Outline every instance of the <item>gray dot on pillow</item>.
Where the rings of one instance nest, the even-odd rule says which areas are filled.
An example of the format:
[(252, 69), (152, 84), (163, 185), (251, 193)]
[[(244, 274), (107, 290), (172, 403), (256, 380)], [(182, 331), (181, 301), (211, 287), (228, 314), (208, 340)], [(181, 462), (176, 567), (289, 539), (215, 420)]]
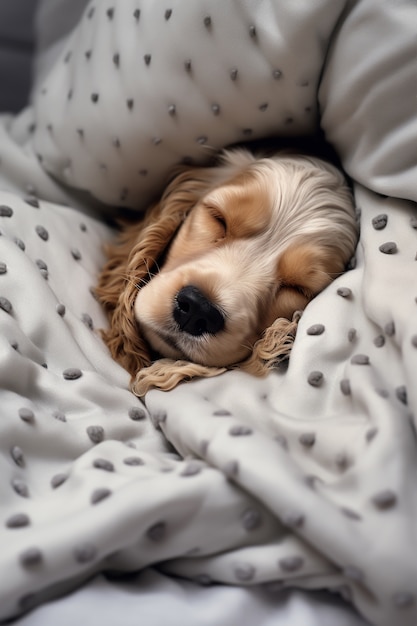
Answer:
[(6, 521), (6, 527), (11, 529), (22, 528), (30, 525), (30, 519), (28, 515), (24, 513), (18, 513), (9, 517)]
[(392, 508), (396, 505), (397, 501), (396, 493), (389, 489), (386, 489), (376, 494), (372, 497), (372, 501), (376, 508), (382, 510), (386, 510)]
[(12, 217), (13, 213), (13, 209), (10, 207), (6, 205), (0, 205), (0, 217)]
[(6, 274), (7, 272), (7, 264), (3, 262), (0, 262), (0, 275)]
[(211, 110), (213, 114), (213, 115), (218, 116), (220, 113), (220, 105), (217, 103), (213, 103), (211, 106)]
[(308, 382), (311, 386), (316, 387), (321, 387), (324, 381), (324, 376), (322, 372), (318, 371), (312, 371), (308, 376)]
[(74, 260), (78, 261), (82, 259), (82, 256), (80, 252), (77, 248), (71, 248), (71, 254), (74, 259)]
[(40, 208), (40, 204), (38, 199), (36, 196), (30, 195), (24, 199), (25, 203), (33, 207), (34, 208)]
[(92, 50), (90, 49), (85, 52), (85, 57), (87, 61), (89, 61), (92, 55)]
[(97, 552), (97, 548), (93, 544), (89, 543), (84, 543), (79, 545), (74, 548), (73, 553), (75, 561), (81, 564), (88, 563), (92, 561), (96, 558)]
[(417, 229), (417, 218), (416, 216), (412, 216), (410, 219), (410, 224), (413, 229)]
[(34, 567), (38, 565), (42, 562), (43, 558), (42, 553), (40, 549), (35, 547), (28, 548), (19, 554), (19, 559), (20, 562), (23, 567)]
[(61, 422), (66, 422), (67, 420), (65, 413), (59, 410), (56, 410), (52, 412), (52, 416), (57, 420)]
[(90, 97), (93, 104), (97, 103), (99, 99), (99, 94), (97, 92), (93, 92)]
[(106, 499), (110, 496), (112, 492), (109, 488), (101, 487), (103, 488), (98, 488), (93, 491), (90, 498), (90, 502), (94, 505), (99, 503)]
[(376, 347), (383, 347), (385, 344), (385, 337), (382, 335), (378, 335), (374, 340), (373, 342)]
[(249, 532), (256, 530), (261, 526), (262, 522), (262, 517), (260, 513), (257, 509), (251, 508), (247, 508), (241, 516), (242, 525), (245, 530)]
[(167, 529), (167, 525), (163, 520), (154, 524), (146, 530), (145, 534), (147, 538), (154, 542), (160, 542), (165, 538)]
[(390, 395), (388, 390), (380, 388), (376, 388), (375, 391), (381, 398), (387, 399), (389, 396)]
[(289, 446), (288, 445), (288, 441), (285, 435), (281, 434), (278, 434), (274, 436), (274, 440), (285, 450), (288, 450)]
[(81, 319), (85, 326), (91, 330), (95, 329), (94, 328), (93, 320), (92, 320), (91, 316), (87, 313), (83, 313), (81, 317)]
[(58, 473), (52, 477), (50, 483), (52, 488), (55, 489), (59, 487), (63, 484), (65, 483), (68, 478), (68, 475), (64, 473)]
[(152, 144), (156, 146), (161, 144), (162, 142), (162, 138), (158, 136), (156, 136), (152, 138)]
[(87, 427), (86, 431), (88, 436), (93, 443), (97, 444), (103, 441), (104, 437), (104, 429), (100, 426), (94, 425), (96, 426), (91, 426)]
[(136, 21), (139, 21), (141, 13), (140, 9), (135, 9), (135, 12), (134, 10), (133, 15)]
[(228, 431), (230, 436), (236, 437), (247, 436), (253, 434), (253, 430), (249, 427), (242, 425), (234, 425)]
[(7, 313), (10, 315), (13, 309), (11, 302), (6, 298), (4, 297), (0, 297), (0, 309), (1, 309)]
[(413, 347), (417, 348), (417, 335), (413, 335), (411, 338), (411, 343)]
[(203, 20), (204, 26), (207, 28), (205, 29), (210, 29), (212, 25), (212, 20), (211, 16), (207, 15), (206, 15)]
[(261, 112), (265, 112), (268, 108), (268, 103), (263, 103), (258, 107)]
[(146, 418), (146, 410), (140, 407), (131, 407), (128, 411), (128, 415), (130, 419), (134, 421), (138, 421), (145, 420)]
[(275, 80), (278, 80), (282, 78), (283, 76), (283, 74), (281, 70), (276, 68), (272, 71), (272, 75)]
[(191, 59), (186, 59), (184, 62), (184, 67), (186, 72), (189, 73), (191, 72), (192, 68), (192, 63)]
[(18, 343), (16, 341), (12, 341), (10, 344), (10, 345), (14, 350), (18, 351), (19, 347)]
[(300, 444), (307, 448), (308, 448), (312, 447), (315, 443), (316, 439), (315, 433), (311, 432), (305, 432), (307, 433), (303, 433), (299, 436), (299, 440)]
[(143, 58), (144, 58), (145, 65), (148, 66), (150, 65), (152, 57), (151, 54), (145, 54)]
[(344, 298), (350, 298), (352, 295), (352, 290), (349, 288), (345, 287), (341, 287), (337, 289), (337, 295), (338, 295)]
[(29, 408), (23, 407), (18, 410), (18, 414), (21, 420), (27, 423), (29, 423), (33, 424), (35, 420), (35, 415), (33, 411)]
[(412, 592), (396, 592), (393, 596), (393, 602), (395, 607), (399, 609), (405, 609), (414, 606), (415, 602), (415, 596)]
[(343, 395), (348, 396), (351, 394), (351, 390), (350, 381), (349, 379), (342, 379), (340, 382), (340, 388)]
[(249, 563), (245, 562), (239, 562), (234, 567), (234, 573), (237, 580), (241, 582), (247, 582), (253, 580), (255, 575), (256, 571), (255, 567)]
[(24, 481), (18, 478), (16, 478), (12, 480), (11, 484), (13, 489), (18, 495), (22, 497), (27, 498), (30, 496), (29, 488), (28, 487)]
[(162, 410), (155, 413), (151, 414), (151, 418), (153, 423), (156, 428), (160, 427), (160, 425), (166, 422), (167, 418), (167, 413)]
[(357, 330), (354, 328), (350, 328), (348, 331), (348, 340), (351, 344), (352, 343), (356, 340), (357, 334)]
[(386, 335), (390, 337), (395, 335), (395, 324), (392, 320), (391, 322), (387, 323), (384, 328)]
[(232, 81), (236, 81), (238, 76), (238, 69), (235, 67), (234, 67), (230, 70), (229, 74), (230, 78)]
[(120, 55), (119, 53), (115, 53), (112, 58), (113, 63), (117, 69), (120, 65)]
[(362, 582), (365, 578), (364, 572), (359, 568), (355, 566), (351, 565), (350, 565), (343, 567), (343, 573), (345, 577), (351, 580), (353, 580), (357, 582)]
[(201, 145), (205, 145), (207, 143), (208, 139), (208, 137), (204, 135), (203, 135), (196, 138), (196, 142)]
[(348, 507), (341, 507), (340, 510), (344, 516), (354, 521), (361, 521), (362, 519), (361, 515), (352, 509)]
[(164, 14), (165, 20), (168, 21), (171, 17), (172, 13), (172, 9), (166, 9), (165, 13)]
[(299, 529), (304, 525), (305, 521), (305, 516), (298, 512), (288, 512), (283, 516), (282, 520), (284, 524), (290, 528), (295, 529)]
[(135, 456), (130, 456), (132, 457), (127, 457), (122, 461), (125, 465), (134, 467), (135, 466), (142, 466), (145, 464), (142, 458)]
[(23, 453), (20, 447), (18, 446), (13, 446), (10, 451), (11, 456), (13, 460), (18, 467), (24, 467), (25, 465), (25, 461)]
[(338, 469), (342, 472), (346, 471), (351, 464), (351, 460), (350, 459), (346, 454), (342, 452), (337, 454), (335, 460), (336, 465)]
[(325, 330), (325, 326), (322, 324), (314, 324), (307, 329), (307, 335), (312, 335), (314, 336), (323, 334)]
[(87, 13), (87, 18), (90, 19), (92, 18), (95, 12), (95, 7), (91, 7)]
[(112, 20), (114, 16), (115, 9), (112, 7), (108, 9), (107, 9), (106, 13), (109, 20)]
[(229, 410), (223, 409), (216, 409), (212, 414), (213, 416), (218, 417), (228, 417), (232, 415), (232, 414)]
[(109, 472), (114, 472), (115, 468), (113, 463), (105, 459), (102, 458), (98, 458), (93, 461), (93, 467), (97, 469), (103, 470)]
[(390, 255), (392, 254), (396, 254), (398, 251), (398, 247), (396, 243), (394, 242), (390, 241), (382, 244), (379, 247), (380, 252)]
[(126, 101), (127, 109), (128, 107), (129, 111), (133, 111), (132, 110), (134, 106), (134, 99), (132, 98), (128, 98)]
[(386, 214), (380, 214), (378, 215), (372, 219), (372, 225), (375, 230), (381, 230), (385, 228), (387, 224), (388, 220), (388, 215)]
[(255, 39), (257, 37), (257, 33), (255, 25), (251, 24), (249, 27), (248, 32), (249, 30), (249, 36), (253, 39)]
[(408, 403), (407, 389), (404, 385), (397, 387), (395, 391), (397, 399), (406, 406)]
[(65, 315), (66, 309), (65, 305), (61, 304), (63, 303), (58, 303), (56, 306), (56, 312), (62, 317)]
[(280, 568), (283, 572), (290, 573), (295, 572), (301, 569), (304, 563), (304, 559), (300, 556), (290, 556), (279, 559), (278, 564)]
[(369, 365), (370, 361), (369, 356), (368, 356), (364, 354), (355, 354), (351, 359), (351, 363), (357, 365)]
[(19, 238), (18, 237), (14, 237), (13, 240), (16, 245), (23, 251), (25, 251), (26, 247), (24, 242)]
[(78, 379), (82, 377), (82, 371), (78, 368), (67, 368), (67, 369), (63, 371), (63, 376), (65, 380), (74, 380)]
[(375, 438), (378, 433), (378, 428), (374, 427), (369, 429), (368, 429), (365, 435), (365, 437), (368, 443), (369, 443)]
[(81, 128), (77, 128), (77, 131), (76, 131), (80, 139), (83, 140), (85, 135), (84, 130)]
[(227, 462), (226, 462), (224, 466), (221, 468), (226, 478), (230, 479), (234, 478), (238, 475), (239, 471), (239, 464), (236, 460), (232, 460)]
[(39, 269), (40, 270), (47, 273), (48, 269), (47, 265), (42, 259), (38, 259), (35, 261), (37, 266)]
[(197, 460), (192, 460), (187, 462), (184, 468), (180, 473), (179, 475), (185, 477), (195, 476), (201, 472), (202, 468), (203, 467), (201, 462)]
[[(67, 94), (67, 97), (68, 101), (72, 100), (73, 94), (73, 89), (70, 89)], [(39, 156), (41, 161), (43, 160), (43, 158), (40, 154)]]
[(41, 225), (37, 225), (35, 228), (35, 230), (38, 235), (43, 241), (47, 241), (49, 238), (49, 234), (47, 230)]
[(63, 59), (64, 64), (68, 64), (72, 56), (72, 51), (68, 51), (65, 55)]

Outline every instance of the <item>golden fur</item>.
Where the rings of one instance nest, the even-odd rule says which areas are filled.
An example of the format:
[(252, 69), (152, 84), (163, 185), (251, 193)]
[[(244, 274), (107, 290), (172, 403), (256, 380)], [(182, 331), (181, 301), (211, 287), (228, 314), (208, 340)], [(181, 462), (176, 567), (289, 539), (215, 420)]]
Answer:
[[(110, 327), (102, 334), (113, 356), (132, 376), (132, 391), (141, 396), (152, 387), (167, 390), (189, 378), (216, 375), (227, 369), (238, 367), (257, 376), (263, 375), (289, 354), (295, 334), (298, 319), (296, 313), (343, 271), (355, 248), (357, 233), (351, 194), (340, 171), (326, 161), (303, 155), (280, 153), (268, 158), (259, 158), (244, 149), (225, 151), (218, 167), (184, 168), (171, 182), (159, 202), (137, 223), (125, 227), (116, 243), (108, 248), (109, 259), (99, 278), (97, 294), (108, 314)], [(151, 350), (163, 357), (152, 362)]]

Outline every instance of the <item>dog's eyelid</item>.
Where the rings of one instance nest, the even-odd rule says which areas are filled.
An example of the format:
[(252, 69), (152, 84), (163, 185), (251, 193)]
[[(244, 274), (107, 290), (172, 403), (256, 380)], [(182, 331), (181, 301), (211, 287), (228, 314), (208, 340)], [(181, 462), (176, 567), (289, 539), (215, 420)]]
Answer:
[(215, 219), (226, 231), (227, 227), (227, 221), (225, 216), (221, 210), (217, 205), (210, 203), (204, 203), (203, 202), (204, 206), (214, 220)]

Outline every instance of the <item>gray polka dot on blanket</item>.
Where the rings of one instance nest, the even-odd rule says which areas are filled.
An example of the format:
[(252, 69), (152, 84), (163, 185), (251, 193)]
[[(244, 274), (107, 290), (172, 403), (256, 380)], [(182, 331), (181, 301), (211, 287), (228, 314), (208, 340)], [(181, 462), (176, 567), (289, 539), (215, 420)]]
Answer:
[(111, 494), (112, 493), (110, 489), (105, 487), (101, 487), (103, 488), (98, 488), (93, 491), (91, 495), (90, 500), (91, 504), (95, 505), (99, 503), (108, 498)]
[(131, 457), (126, 457), (123, 461), (124, 465), (135, 467), (142, 466), (145, 464), (142, 458), (141, 458), (137, 456), (129, 456)]
[(96, 104), (99, 100), (99, 94), (95, 92), (93, 93), (92, 93), (90, 97), (92, 102), (92, 103)]
[(324, 381), (324, 376), (322, 372), (318, 371), (312, 371), (308, 376), (308, 382), (311, 386), (316, 387), (321, 387)]
[(278, 565), (283, 572), (287, 573), (291, 573), (299, 571), (302, 567), (304, 563), (304, 559), (300, 556), (289, 556), (278, 560)]
[(396, 254), (398, 251), (398, 247), (396, 243), (391, 241), (381, 244), (379, 247), (380, 252), (381, 252), (388, 255)]
[(91, 317), (88, 313), (83, 313), (81, 317), (81, 321), (83, 322), (85, 326), (91, 330), (95, 329), (94, 328), (94, 324), (93, 321)]
[(3, 262), (0, 262), (0, 275), (6, 274), (7, 272), (7, 264)]
[(44, 226), (40, 225), (35, 226), (35, 230), (39, 237), (44, 241), (48, 241), (49, 237), (49, 234), (47, 230)]
[(417, 334), (411, 337), (411, 343), (413, 347), (417, 348)]
[(414, 594), (410, 592), (402, 591), (404, 592), (396, 592), (393, 596), (393, 603), (396, 608), (401, 609), (406, 609), (411, 607), (415, 605), (416, 598)]
[(14, 478), (11, 483), (11, 485), (14, 491), (20, 496), (26, 498), (28, 498), (30, 495), (29, 489), (26, 483), (22, 480), (18, 478)]
[(143, 408), (139, 407), (131, 407), (128, 412), (128, 415), (131, 420), (136, 421), (140, 421), (146, 419), (146, 412)]
[(319, 335), (323, 334), (325, 330), (325, 326), (322, 324), (317, 323), (309, 327), (306, 331), (308, 335)]
[(378, 428), (374, 427), (369, 429), (368, 429), (365, 435), (365, 437), (368, 443), (369, 443), (375, 438), (378, 433)]
[(244, 529), (249, 532), (256, 530), (261, 526), (262, 522), (262, 517), (260, 512), (256, 509), (252, 508), (247, 508), (241, 516), (241, 521)]
[(22, 566), (29, 568), (34, 567), (38, 565), (42, 562), (43, 558), (42, 552), (39, 548), (35, 547), (30, 547), (23, 551), (19, 556), (19, 560)]
[(97, 548), (93, 544), (89, 543), (84, 543), (79, 545), (74, 548), (73, 553), (75, 561), (81, 564), (88, 563), (92, 561), (96, 558), (97, 554)]
[(221, 468), (226, 478), (231, 479), (235, 478), (238, 475), (239, 471), (239, 464), (236, 460), (232, 460), (227, 462), (226, 462), (224, 466)]
[(381, 388), (376, 388), (375, 391), (380, 397), (385, 399), (389, 398), (389, 394), (390, 395), (388, 390)]
[(16, 245), (23, 251), (25, 251), (26, 247), (25, 243), (20, 238), (16, 237), (14, 237), (13, 240)]
[(78, 379), (83, 376), (82, 375), (82, 371), (80, 369), (76, 368), (68, 368), (63, 372), (63, 376), (65, 380), (74, 380)]
[(135, 9), (134, 13), (133, 14), (134, 17), (137, 22), (139, 21), (141, 12), (140, 9)]
[(66, 422), (67, 420), (65, 413), (59, 410), (55, 410), (54, 412), (53, 410), (52, 416), (57, 420), (61, 422)]
[(180, 473), (180, 476), (187, 477), (194, 476), (198, 474), (202, 471), (203, 465), (201, 461), (195, 460), (191, 460), (187, 462), (186, 462), (185, 466)]
[(172, 14), (172, 9), (166, 9), (164, 15), (166, 21), (168, 21), (170, 18)]
[(380, 510), (386, 510), (392, 508), (397, 504), (397, 498), (396, 493), (389, 489), (386, 489), (380, 492), (379, 492), (372, 497), (372, 501), (376, 508)]
[(344, 298), (348, 298), (352, 297), (352, 290), (349, 288), (345, 287), (341, 287), (337, 289), (337, 294), (340, 296)]
[(234, 567), (234, 573), (237, 580), (241, 582), (245, 582), (252, 581), (255, 576), (256, 570), (254, 566), (249, 563), (245, 562), (239, 562)]
[(380, 214), (378, 215), (372, 219), (372, 225), (375, 230), (381, 230), (385, 228), (387, 224), (388, 220), (388, 215), (386, 214)]
[(416, 216), (412, 216), (410, 219), (410, 224), (413, 229), (417, 229), (417, 218)]
[(389, 322), (385, 325), (384, 329), (387, 336), (391, 337), (395, 335), (395, 324), (392, 320), (391, 322)]
[(201, 455), (201, 456), (206, 457), (208, 450), (209, 444), (209, 440), (205, 439), (202, 439), (199, 445), (199, 451)]
[(385, 344), (385, 338), (382, 334), (375, 337), (374, 342), (373, 342), (376, 347), (383, 347)]
[(340, 382), (340, 388), (343, 395), (348, 396), (351, 394), (351, 390), (350, 381), (349, 379), (342, 379)]
[(107, 460), (102, 458), (98, 458), (93, 461), (93, 466), (94, 468), (103, 470), (109, 472), (114, 472), (115, 468), (113, 463)]
[(354, 521), (361, 521), (362, 519), (361, 515), (359, 513), (348, 507), (341, 507), (340, 510), (344, 516)]
[(408, 403), (407, 388), (403, 385), (396, 388), (395, 393), (397, 398), (402, 404), (407, 405)]
[(287, 451), (289, 447), (288, 442), (288, 440), (285, 435), (281, 434), (278, 434), (274, 436), (274, 440), (280, 445), (282, 449)]
[(153, 423), (156, 428), (160, 427), (160, 425), (166, 422), (167, 418), (167, 413), (162, 410), (151, 414), (151, 418)]
[(304, 525), (305, 521), (305, 516), (301, 513), (292, 511), (285, 514), (282, 519), (283, 523), (290, 528), (295, 529), (299, 529)]
[(61, 303), (60, 303), (56, 305), (56, 312), (62, 317), (65, 315), (66, 311), (66, 306)]
[(33, 207), (34, 208), (40, 208), (40, 204), (38, 199), (37, 197), (32, 195), (33, 196), (29, 196), (24, 199), (25, 203)]
[(76, 248), (71, 248), (71, 254), (74, 259), (74, 260), (78, 261), (82, 259), (82, 256), (80, 251)]
[(163, 520), (154, 524), (146, 530), (145, 534), (147, 538), (154, 542), (160, 542), (165, 538), (167, 529), (167, 525)]
[(13, 307), (11, 303), (7, 298), (2, 296), (1, 298), (0, 296), (0, 309), (1, 309), (7, 313), (10, 314), (12, 313)]
[(352, 364), (359, 365), (369, 365), (370, 361), (369, 356), (368, 356), (364, 354), (357, 354), (353, 356), (352, 355), (351, 362)]
[(350, 328), (348, 331), (348, 340), (351, 344), (352, 343), (356, 340), (357, 336), (357, 330), (354, 328)]
[(11, 207), (4, 205), (0, 205), (0, 217), (12, 217), (13, 215), (13, 210)]
[(360, 582), (364, 581), (365, 577), (365, 575), (363, 571), (359, 568), (355, 566), (351, 565), (347, 565), (342, 570), (345, 577), (356, 582)]
[(232, 415), (233, 414), (229, 411), (225, 409), (216, 409), (212, 414), (213, 416), (218, 417), (228, 417)]
[(12, 529), (22, 528), (30, 525), (30, 520), (29, 516), (25, 513), (18, 513), (13, 515), (6, 520), (6, 527)]
[(95, 444), (97, 444), (103, 441), (105, 435), (103, 427), (96, 425), (91, 425), (93, 426), (88, 426), (86, 430), (87, 434), (91, 441)]
[(52, 477), (50, 483), (52, 488), (55, 489), (59, 487), (63, 484), (65, 483), (68, 478), (68, 475), (64, 473), (58, 473)]
[(299, 436), (299, 440), (300, 444), (307, 448), (311, 448), (315, 443), (316, 439), (315, 433), (311, 432), (305, 432), (307, 433), (303, 433)]
[(351, 460), (347, 454), (343, 452), (336, 454), (335, 462), (338, 469), (342, 472), (346, 471), (351, 464)]
[(18, 414), (21, 420), (27, 423), (29, 423), (33, 424), (35, 420), (35, 415), (33, 411), (29, 408), (23, 407), (18, 410)]
[(18, 467), (24, 467), (25, 465), (25, 461), (23, 453), (20, 447), (16, 445), (11, 448), (10, 453), (13, 460)]
[(252, 434), (253, 430), (249, 427), (242, 425), (234, 425), (228, 431), (230, 436), (237, 437), (247, 436)]

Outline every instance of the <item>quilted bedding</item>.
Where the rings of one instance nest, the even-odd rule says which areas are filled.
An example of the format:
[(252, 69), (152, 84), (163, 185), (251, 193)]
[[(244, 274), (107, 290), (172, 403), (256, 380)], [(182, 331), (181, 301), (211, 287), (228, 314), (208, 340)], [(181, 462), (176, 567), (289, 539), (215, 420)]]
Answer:
[[(2, 467), (0, 517), (0, 619), (10, 618), (104, 570), (118, 574), (156, 564), (166, 572), (206, 584), (259, 585), (327, 589), (343, 595), (372, 625), (417, 624), (416, 440), (417, 304), (417, 124), (414, 97), (416, 8), (414, 2), (369, 0), (284, 3), (277, 0), (154, 3), (150, 0), (91, 2), (48, 76), (35, 90), (32, 105), (18, 116), (0, 117), (0, 461)], [(354, 265), (309, 305), (302, 317), (288, 369), (259, 380), (237, 371), (183, 385), (170, 392), (149, 391), (143, 404), (128, 391), (128, 375), (110, 357), (97, 331), (107, 323), (92, 291), (103, 259), (102, 245), (114, 235), (105, 218), (119, 207), (141, 210), (160, 189), (171, 166), (181, 160), (203, 162), (214, 149), (245, 139), (313, 133), (319, 124), (335, 148), (354, 186), (361, 237)]]

